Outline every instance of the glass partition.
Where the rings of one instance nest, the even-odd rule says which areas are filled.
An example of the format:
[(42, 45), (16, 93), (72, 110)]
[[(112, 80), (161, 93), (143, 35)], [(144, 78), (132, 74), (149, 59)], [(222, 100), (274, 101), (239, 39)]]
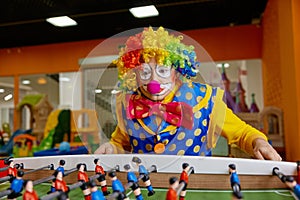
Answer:
[(9, 138), (11, 135), (13, 131), (14, 123), (13, 118), (14, 120), (14, 95), (13, 97), (14, 89), (14, 77), (0, 77), (0, 124), (1, 124), (0, 128), (1, 134), (0, 143), (4, 144), (4, 143), (8, 142)]
[[(56, 110), (68, 109), (72, 112), (76, 110), (93, 110), (95, 113), (94, 117), (97, 121), (99, 127), (98, 134), (104, 134), (109, 139), (116, 126), (115, 96), (117, 92), (117, 69), (113, 66), (109, 64), (99, 63), (93, 63), (93, 66), (81, 66), (81, 70), (77, 72), (66, 72), (54, 74), (45, 74), (25, 75), (19, 77), (19, 102), (18, 107), (14, 108), (14, 77), (0, 77), (0, 98), (1, 103), (0, 108), (0, 120), (1, 124), (8, 123), (10, 128), (14, 127), (13, 121), (14, 117), (14, 109), (17, 109), (18, 118), (20, 121), (19, 129), (32, 129), (34, 134), (37, 135), (38, 141), (42, 141), (49, 131), (46, 126), (50, 113)], [(255, 92), (257, 104), (262, 111), (263, 107), (262, 75), (261, 68), (261, 60), (251, 60), (221, 61), (215, 63), (229, 63), (229, 67), (225, 69), (227, 75), (231, 82), (230, 88), (233, 95), (240, 80), (245, 90), (245, 101), (249, 107), (251, 103), (251, 94)], [(84, 118), (84, 116), (78, 118), (80, 120), (78, 129), (85, 131), (85, 124), (90, 124), (95, 122)], [(206, 80), (206, 83), (214, 85), (213, 81)], [(202, 68), (207, 67), (205, 63), (201, 63)], [(67, 136), (69, 137), (77, 137), (76, 134)], [(214, 80), (214, 74), (211, 74), (211, 80)], [(202, 81), (201, 76), (198, 82)], [(74, 127), (74, 123), (69, 126)], [(44, 101), (36, 101), (39, 99)], [(75, 142), (77, 140), (72, 138)]]

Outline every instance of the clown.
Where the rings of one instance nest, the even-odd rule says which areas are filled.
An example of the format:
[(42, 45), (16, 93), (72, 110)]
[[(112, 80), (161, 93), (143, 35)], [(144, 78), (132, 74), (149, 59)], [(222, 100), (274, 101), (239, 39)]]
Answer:
[(229, 144), (236, 144), (255, 158), (262, 159), (281, 160), (280, 156), (268, 143), (265, 135), (239, 119), (226, 105), (223, 101), (223, 90), (204, 84), (194, 82), (190, 80), (197, 75), (198, 64), (194, 47), (183, 44), (183, 36), (176, 36), (171, 34), (162, 27), (155, 30), (150, 27), (128, 39), (118, 58), (115, 63), (118, 68), (119, 87), (121, 91), (117, 94), (116, 103), (118, 125), (112, 135), (110, 142), (102, 144), (95, 152), (102, 154), (131, 152), (136, 153), (207, 156), (211, 155), (211, 150), (215, 145), (215, 133), (218, 132), (227, 139)]

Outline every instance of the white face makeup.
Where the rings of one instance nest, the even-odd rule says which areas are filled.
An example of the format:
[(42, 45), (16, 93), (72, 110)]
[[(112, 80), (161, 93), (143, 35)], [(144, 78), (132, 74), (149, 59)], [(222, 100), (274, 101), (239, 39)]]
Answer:
[[(138, 70), (139, 75), (141, 79), (141, 80), (145, 81), (149, 80), (152, 76), (153, 70), (150, 64), (148, 63), (143, 63), (140, 70)], [(170, 77), (171, 75), (171, 67), (169, 66), (156, 65), (154, 70), (157, 75), (158, 76), (165, 79)]]
[[(162, 100), (172, 91), (175, 86), (176, 76), (176, 71), (172, 68), (169, 66), (158, 65), (155, 61), (155, 59), (153, 59), (148, 63), (143, 63), (139, 69), (137, 69), (137, 78), (138, 84), (140, 87), (140, 91), (148, 98), (155, 101), (158, 101)], [(159, 87), (156, 92), (150, 91), (149, 90), (149, 85), (153, 84), (154, 83), (157, 85), (154, 87)]]

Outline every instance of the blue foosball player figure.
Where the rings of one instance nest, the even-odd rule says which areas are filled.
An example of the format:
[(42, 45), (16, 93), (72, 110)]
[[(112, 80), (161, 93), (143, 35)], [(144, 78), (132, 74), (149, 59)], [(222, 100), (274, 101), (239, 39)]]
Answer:
[(17, 174), (16, 178), (12, 181), (10, 189), (12, 190), (11, 194), (7, 195), (8, 199), (15, 199), (23, 194), (21, 194), (21, 193), (23, 189), (24, 181), (22, 177), (23, 177), (24, 173), (24, 172), (19, 170), (18, 172), (17, 170)]
[(155, 191), (154, 191), (152, 186), (151, 183), (149, 175), (149, 173), (145, 167), (142, 163), (141, 159), (137, 157), (133, 157), (132, 162), (136, 163), (139, 168), (139, 175), (142, 176), (142, 180), (148, 191), (148, 196), (151, 196), (155, 194)]
[(240, 181), (238, 175), (236, 171), (236, 167), (235, 164), (231, 164), (227, 167), (229, 167), (230, 179), (231, 186), (233, 191), (233, 195), (234, 199), (242, 199), (243, 197), (242, 193), (241, 192)]
[(64, 170), (65, 160), (61, 160), (59, 161), (59, 165), (56, 170), (57, 171), (61, 171), (64, 176)]
[(131, 168), (129, 164), (126, 164), (124, 167), (124, 168), (127, 173), (127, 180), (129, 185), (130, 183), (130, 188), (131, 188), (137, 200), (143, 200), (143, 196), (142, 196), (138, 181), (138, 180), (134, 172), (130, 170), (132, 169)]
[(125, 193), (125, 189), (121, 181), (117, 178), (116, 173), (115, 171), (110, 171), (112, 172), (109, 172), (108, 176), (109, 176), (112, 182), (112, 187), (113, 193), (118, 193), (117, 200), (125, 200), (125, 199), (127, 200), (128, 198)]
[(97, 185), (95, 181), (91, 181), (90, 184), (91, 196), (91, 200), (106, 200), (106, 199), (101, 191), (99, 190), (98, 189)]
[(297, 198), (298, 199), (300, 199), (300, 184), (297, 184), (296, 180), (291, 176), (286, 176), (285, 183), (292, 191)]

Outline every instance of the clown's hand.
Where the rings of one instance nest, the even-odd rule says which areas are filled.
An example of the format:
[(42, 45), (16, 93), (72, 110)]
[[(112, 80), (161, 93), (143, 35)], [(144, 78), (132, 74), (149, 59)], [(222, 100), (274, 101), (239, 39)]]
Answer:
[(98, 154), (113, 154), (114, 152), (114, 148), (112, 144), (108, 142), (103, 144), (93, 153)]
[(263, 139), (262, 138), (258, 138), (253, 141), (253, 149), (254, 157), (258, 159), (265, 160), (270, 160), (281, 161), (282, 159), (281, 157), (273, 147), (267, 142)]

